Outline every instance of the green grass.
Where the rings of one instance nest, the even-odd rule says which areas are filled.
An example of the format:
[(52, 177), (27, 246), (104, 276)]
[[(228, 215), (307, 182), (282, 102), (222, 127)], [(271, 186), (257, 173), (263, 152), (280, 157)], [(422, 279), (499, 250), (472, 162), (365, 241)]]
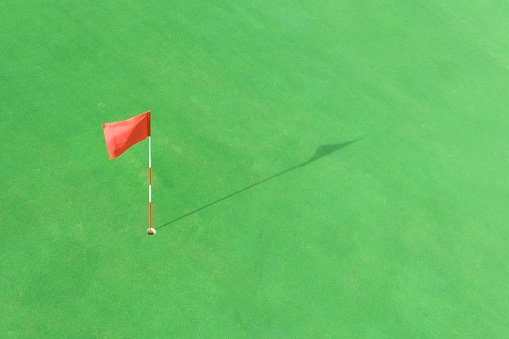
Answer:
[[(503, 1), (395, 1), (283, 2), (213, 1), (207, 3), (150, 1), (45, 1), (1, 1), (0, 6), (0, 223), (3, 233), (0, 242), (0, 337), (14, 337), (345, 337), (456, 338), (503, 337), (509, 333), (509, 247), (508, 115), (509, 41), (507, 37), (509, 5)], [(158, 235), (148, 237), (147, 141), (137, 144), (117, 159), (109, 161), (101, 124), (125, 119), (152, 109), (153, 223)], [(311, 158), (319, 146), (346, 142), (363, 138), (315, 161), (264, 181)]]

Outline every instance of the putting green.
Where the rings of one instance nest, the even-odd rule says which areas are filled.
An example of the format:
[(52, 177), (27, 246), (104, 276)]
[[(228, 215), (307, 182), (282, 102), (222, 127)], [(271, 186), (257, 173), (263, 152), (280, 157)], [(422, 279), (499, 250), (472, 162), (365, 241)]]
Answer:
[[(509, 331), (508, 197), (509, 51), (509, 7), (499, 1), (380, 1), (314, 1), (211, 1), (206, 3), (150, 1), (5, 1), (0, 2), (0, 146), (0, 223), (4, 232), (0, 240), (0, 337), (219, 337), (426, 337), (505, 337)], [(151, 109), (152, 113), (152, 195), (154, 236), (148, 236), (148, 143), (140, 142), (116, 159), (109, 161), (101, 124), (126, 119)]]

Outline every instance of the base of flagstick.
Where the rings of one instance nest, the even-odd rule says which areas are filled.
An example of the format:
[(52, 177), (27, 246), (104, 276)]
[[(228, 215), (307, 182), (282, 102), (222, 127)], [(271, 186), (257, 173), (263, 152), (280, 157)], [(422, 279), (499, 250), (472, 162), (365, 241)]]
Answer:
[(154, 235), (156, 234), (156, 230), (153, 228), (149, 228), (148, 230), (147, 228), (147, 233), (150, 235)]

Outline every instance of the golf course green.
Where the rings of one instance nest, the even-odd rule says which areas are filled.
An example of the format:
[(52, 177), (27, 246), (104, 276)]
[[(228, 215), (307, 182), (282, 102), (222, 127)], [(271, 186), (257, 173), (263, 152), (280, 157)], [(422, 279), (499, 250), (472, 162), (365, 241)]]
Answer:
[[(234, 0), (190, 1), (1, 0), (0, 9), (0, 338), (507, 338), (509, 334), (509, 5), (506, 0), (258, 1)], [(158, 234), (148, 236), (148, 139), (138, 143), (117, 158), (109, 161), (102, 124), (128, 119), (151, 109), (152, 223)]]

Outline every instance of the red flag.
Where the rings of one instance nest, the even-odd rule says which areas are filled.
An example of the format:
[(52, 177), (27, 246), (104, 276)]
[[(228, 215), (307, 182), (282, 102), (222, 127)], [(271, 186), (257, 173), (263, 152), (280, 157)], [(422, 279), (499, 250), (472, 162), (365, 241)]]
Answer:
[(119, 156), (133, 145), (145, 139), (150, 136), (150, 109), (149, 111), (124, 121), (103, 124), (106, 143), (110, 159), (113, 159)]

